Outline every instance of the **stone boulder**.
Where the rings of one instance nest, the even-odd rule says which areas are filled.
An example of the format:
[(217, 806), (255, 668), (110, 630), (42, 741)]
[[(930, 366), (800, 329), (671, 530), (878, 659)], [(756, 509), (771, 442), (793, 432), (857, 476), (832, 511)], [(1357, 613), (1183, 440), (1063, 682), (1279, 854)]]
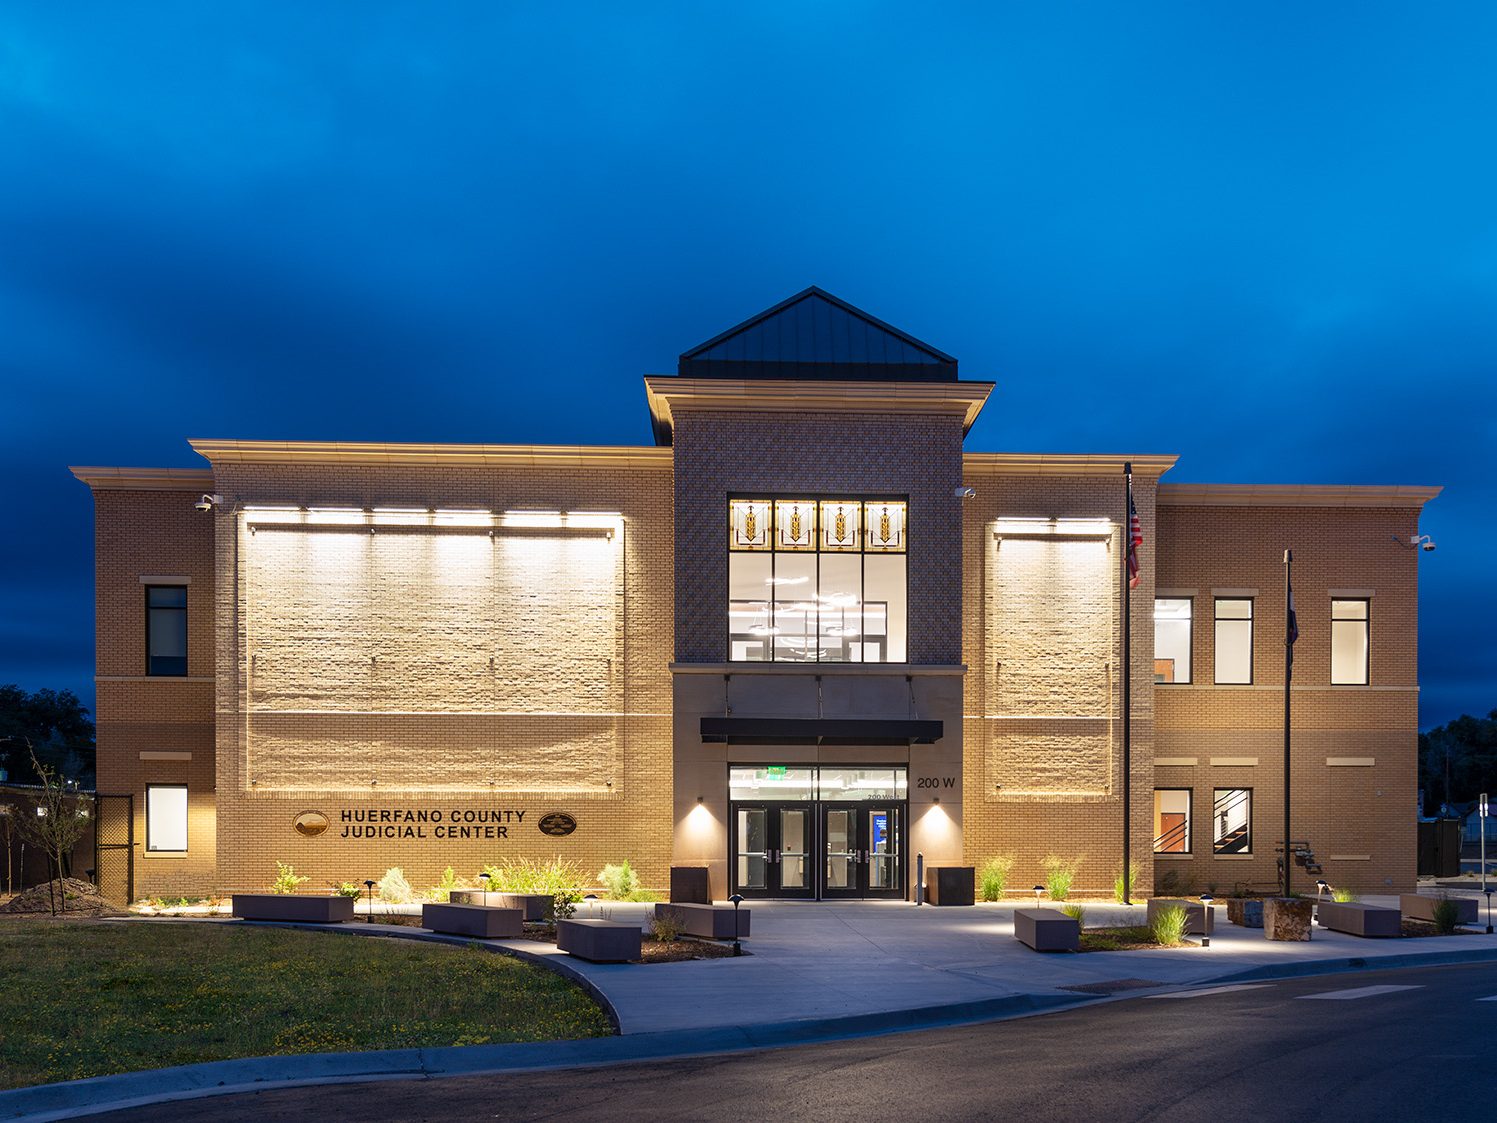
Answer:
[(1307, 941), (1311, 939), (1311, 925), (1314, 902), (1310, 899), (1292, 898), (1269, 898), (1264, 901), (1264, 928), (1266, 939), (1280, 941)]
[(1229, 921), (1238, 926), (1260, 929), (1264, 927), (1264, 900), (1256, 898), (1227, 898), (1225, 902)]

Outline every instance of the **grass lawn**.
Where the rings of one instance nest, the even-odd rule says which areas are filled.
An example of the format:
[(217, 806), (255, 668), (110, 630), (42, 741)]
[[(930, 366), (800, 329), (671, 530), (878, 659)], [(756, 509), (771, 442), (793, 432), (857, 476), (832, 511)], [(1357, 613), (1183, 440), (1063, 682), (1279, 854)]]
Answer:
[(552, 973), (508, 957), (469, 948), (266, 928), (167, 922), (0, 920), (0, 1089), (149, 1068), (261, 1055), (518, 1042), (605, 1036), (613, 1031), (603, 1011), (580, 988)]

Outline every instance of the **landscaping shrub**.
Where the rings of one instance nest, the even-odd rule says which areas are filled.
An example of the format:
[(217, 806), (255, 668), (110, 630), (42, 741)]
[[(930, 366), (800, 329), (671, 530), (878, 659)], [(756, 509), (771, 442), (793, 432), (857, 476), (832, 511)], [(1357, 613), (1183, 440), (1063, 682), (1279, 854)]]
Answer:
[(638, 876), (626, 859), (618, 865), (606, 864), (599, 875), (599, 880), (607, 889), (612, 899), (618, 901), (654, 901), (656, 894), (641, 888)]
[(1439, 934), (1451, 934), (1456, 931), (1459, 921), (1459, 905), (1448, 897), (1442, 897), (1433, 906), (1433, 922)]
[(654, 937), (657, 941), (664, 943), (674, 942), (681, 935), (681, 926), (673, 916), (661, 914), (657, 912), (651, 922), (651, 930)]
[(292, 865), (276, 861), (277, 875), (271, 886), (272, 893), (285, 895), (294, 893), (298, 886), (310, 879), (305, 876), (297, 876)]
[(1136, 890), (1139, 870), (1136, 862), (1129, 861), (1127, 865), (1126, 880), (1125, 884), (1125, 875), (1121, 873), (1115, 878), (1113, 889), (1115, 900), (1119, 903), (1123, 903), (1131, 897)]
[(455, 889), (465, 889), (470, 888), (466, 880), (457, 878), (454, 869), (449, 866), (444, 871), (439, 883), (431, 888), (429, 895), (432, 900), (439, 903), (446, 903), (450, 901), (450, 892)]
[(580, 865), (557, 857), (549, 862), (541, 862), (526, 858), (506, 862), (502, 866), (486, 865), (480, 872), (490, 874), (490, 890), (517, 893), (550, 895), (554, 902), (555, 919), (566, 919), (574, 914), (576, 902), (582, 897), (580, 887), (588, 881)]
[(1354, 903), (1360, 900), (1359, 896), (1354, 890), (1338, 888), (1332, 890), (1332, 901), (1339, 903)]
[(1156, 895), (1166, 897), (1192, 896), (1194, 892), (1194, 884), (1193, 879), (1182, 875), (1177, 869), (1167, 869), (1163, 874), (1159, 875), (1156, 885)]
[(1013, 856), (997, 856), (989, 859), (982, 867), (979, 876), (981, 900), (990, 902), (1001, 900), (1005, 892), (1007, 877), (1014, 863)]
[(1047, 893), (1052, 901), (1064, 901), (1068, 898), (1076, 875), (1083, 860), (1081, 857), (1068, 860), (1049, 854), (1042, 863), (1045, 874), (1045, 885)]
[(1061, 911), (1067, 916), (1075, 920), (1078, 925), (1078, 929), (1084, 929), (1085, 925), (1085, 910), (1083, 906), (1079, 904), (1067, 904), (1062, 906)]
[(359, 884), (352, 882), (333, 883), (333, 888), (337, 895), (352, 899), (357, 899), (362, 895), (363, 889)]
[(406, 904), (413, 902), (414, 896), (411, 886), (404, 875), (402, 868), (396, 867), (388, 870), (377, 886), (377, 891), (380, 901), (391, 904)]
[(1158, 943), (1165, 946), (1175, 946), (1182, 942), (1187, 920), (1186, 909), (1180, 906), (1170, 906), (1157, 911), (1149, 926), (1152, 938)]

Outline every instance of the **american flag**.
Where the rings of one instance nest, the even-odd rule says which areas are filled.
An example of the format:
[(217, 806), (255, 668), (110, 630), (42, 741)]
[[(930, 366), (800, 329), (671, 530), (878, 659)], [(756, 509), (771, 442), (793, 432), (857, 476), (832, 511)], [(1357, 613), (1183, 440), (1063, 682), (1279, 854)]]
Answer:
[(1134, 503), (1130, 480), (1128, 487), (1128, 500), (1130, 527), (1129, 532), (1129, 544), (1127, 556), (1127, 567), (1129, 575), (1129, 588), (1136, 588), (1139, 578), (1139, 566), (1137, 550), (1143, 543), (1140, 520)]

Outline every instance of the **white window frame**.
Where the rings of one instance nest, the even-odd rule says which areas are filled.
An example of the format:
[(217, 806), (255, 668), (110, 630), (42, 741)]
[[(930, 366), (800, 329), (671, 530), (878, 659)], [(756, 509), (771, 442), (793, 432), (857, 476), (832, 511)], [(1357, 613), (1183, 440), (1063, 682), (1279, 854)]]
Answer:
[[(1371, 653), (1370, 634), (1371, 597), (1331, 597), (1330, 683), (1336, 686), (1370, 686), (1370, 657)], [(1336, 634), (1338, 624), (1361, 624), (1363, 645), (1362, 677), (1357, 681), (1345, 681), (1336, 679)], [(1360, 617), (1337, 617), (1337, 605), (1353, 603), (1365, 605), (1364, 615)]]
[[(184, 783), (146, 784), (145, 793), (146, 852), (160, 854), (187, 854), (189, 841), (190, 799), (188, 785)], [(168, 810), (153, 808), (153, 793), (159, 791), (181, 791), (181, 798), (179, 836), (182, 843), (181, 847), (157, 845), (157, 819)], [(179, 825), (174, 822), (168, 826), (164, 825), (160, 828), (163, 832)], [(175, 838), (167, 838), (160, 841), (175, 841)], [(174, 815), (177, 809), (171, 809)]]
[[(1215, 596), (1213, 600), (1213, 680), (1215, 685), (1252, 685), (1254, 681), (1254, 642), (1255, 598), (1248, 596)], [(1221, 627), (1222, 623), (1237, 624), (1247, 623), (1247, 659), (1248, 677), (1244, 680), (1222, 680), (1221, 675)], [(1248, 614), (1246, 618), (1230, 617), (1223, 618), (1220, 614), (1220, 605), (1226, 601), (1248, 603)]]

